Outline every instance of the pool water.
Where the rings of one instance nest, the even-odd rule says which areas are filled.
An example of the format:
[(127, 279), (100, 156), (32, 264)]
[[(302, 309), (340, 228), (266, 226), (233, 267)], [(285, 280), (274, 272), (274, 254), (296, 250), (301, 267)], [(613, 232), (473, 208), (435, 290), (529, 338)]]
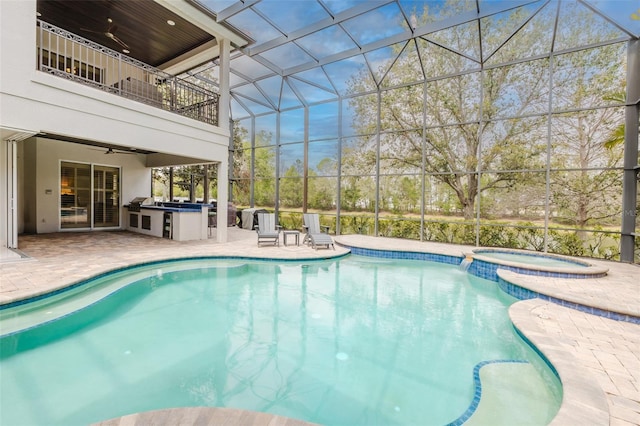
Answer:
[(552, 267), (560, 267), (564, 268), (571, 267), (588, 267), (588, 264), (576, 261), (566, 260), (551, 256), (546, 256), (542, 254), (522, 254), (513, 252), (493, 251), (484, 251), (478, 250), (473, 253), (489, 258), (535, 266)]
[(135, 412), (182, 406), (219, 406), (268, 412), (329, 425), (442, 425), (454, 421), (468, 409), (474, 397), (474, 366), (486, 360), (527, 360), (541, 379), (537, 389), (525, 386), (528, 410), (501, 408), (512, 425), (525, 418), (528, 424), (547, 424), (559, 409), (561, 394), (560, 383), (530, 347), (517, 336), (507, 316), (508, 306), (515, 300), (498, 290), (496, 283), (467, 274), (450, 265), (428, 262), (373, 259), (354, 255), (336, 260), (279, 263), (250, 261), (216, 266), (216, 260), (184, 262), (182, 271), (173, 263), (155, 265), (148, 274), (85, 308), (38, 326), (4, 336), (0, 342), (0, 424), (86, 424)]

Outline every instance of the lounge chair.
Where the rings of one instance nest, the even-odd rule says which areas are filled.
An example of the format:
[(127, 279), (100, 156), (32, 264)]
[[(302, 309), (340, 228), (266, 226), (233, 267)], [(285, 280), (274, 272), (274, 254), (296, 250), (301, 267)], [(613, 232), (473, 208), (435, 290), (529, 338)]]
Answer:
[(315, 214), (303, 214), (303, 227), (305, 232), (305, 236), (303, 240), (303, 244), (305, 243), (310, 244), (313, 248), (317, 250), (318, 246), (326, 246), (327, 250), (330, 246), (335, 250), (334, 242), (328, 233), (329, 227), (325, 225), (320, 225), (319, 219), (319, 215), (314, 213)]
[(258, 235), (258, 247), (263, 243), (268, 243), (279, 246), (280, 226), (276, 224), (275, 214), (271, 213), (257, 213), (258, 223), (255, 229)]

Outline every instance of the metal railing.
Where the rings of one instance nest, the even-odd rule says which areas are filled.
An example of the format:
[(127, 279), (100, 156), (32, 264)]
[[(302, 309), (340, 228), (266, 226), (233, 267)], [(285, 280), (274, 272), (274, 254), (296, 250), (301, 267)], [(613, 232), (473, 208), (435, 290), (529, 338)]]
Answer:
[(142, 62), (38, 19), (37, 24), (37, 66), (38, 70), (160, 108), (209, 124), (218, 125), (219, 94), (185, 80), (169, 74)]

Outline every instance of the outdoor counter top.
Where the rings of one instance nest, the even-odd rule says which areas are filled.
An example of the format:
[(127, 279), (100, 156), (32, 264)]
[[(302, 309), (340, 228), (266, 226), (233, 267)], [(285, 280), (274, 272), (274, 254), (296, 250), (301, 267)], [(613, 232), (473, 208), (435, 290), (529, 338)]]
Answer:
[[(169, 212), (201, 212), (203, 207), (207, 207), (210, 211), (216, 207), (212, 204), (188, 203), (162, 203), (162, 205), (141, 205), (139, 209), (144, 209), (164, 211)], [(127, 204), (125, 207), (130, 208)]]
[(211, 210), (213, 206), (209, 204), (191, 203), (160, 203), (162, 204), (138, 205), (133, 204), (126, 206), (129, 212), (125, 215), (127, 223), (127, 230), (152, 236), (173, 239), (178, 241), (197, 240), (206, 240), (208, 236), (208, 226), (211, 219), (210, 216), (215, 215), (215, 211)]

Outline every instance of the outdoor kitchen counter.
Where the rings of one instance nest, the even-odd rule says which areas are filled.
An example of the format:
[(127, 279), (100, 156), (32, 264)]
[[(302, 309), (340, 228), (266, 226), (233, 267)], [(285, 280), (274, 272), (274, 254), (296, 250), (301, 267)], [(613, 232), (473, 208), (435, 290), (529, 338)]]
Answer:
[(176, 203), (166, 203), (162, 205), (142, 205), (133, 211), (127, 205), (127, 230), (153, 236), (172, 239), (180, 241), (208, 239), (208, 215), (213, 206), (208, 204)]

